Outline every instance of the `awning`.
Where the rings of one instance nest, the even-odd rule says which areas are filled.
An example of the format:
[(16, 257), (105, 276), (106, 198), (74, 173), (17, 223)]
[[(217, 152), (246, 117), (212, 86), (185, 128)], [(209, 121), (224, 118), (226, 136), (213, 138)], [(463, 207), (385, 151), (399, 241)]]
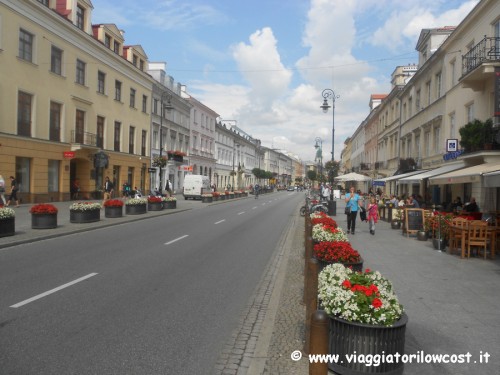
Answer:
[(438, 168), (421, 173), (411, 176), (403, 178), (398, 181), (399, 184), (418, 184), (423, 180), (432, 177), (444, 174), (464, 167), (465, 163), (462, 161), (460, 162), (447, 164)]
[(423, 172), (425, 172), (428, 170), (417, 170), (415, 171), (414, 171), (402, 174), (392, 176), (381, 179), (378, 179), (373, 182), (388, 182), (396, 180), (417, 174), (419, 174)]
[(448, 184), (467, 183), (480, 182), (483, 175), (490, 172), (500, 171), (500, 163), (485, 163), (474, 166), (457, 170), (429, 179), (430, 184)]
[(483, 174), (483, 186), (486, 187), (500, 187), (500, 170), (498, 171), (491, 172)]

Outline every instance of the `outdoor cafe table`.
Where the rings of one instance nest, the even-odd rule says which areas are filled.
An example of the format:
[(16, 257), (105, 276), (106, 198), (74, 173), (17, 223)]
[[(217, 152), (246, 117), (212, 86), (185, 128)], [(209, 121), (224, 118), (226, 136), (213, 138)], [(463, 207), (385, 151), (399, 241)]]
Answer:
[[(495, 259), (496, 242), (496, 238), (497, 234), (500, 230), (500, 226), (491, 226), (489, 225), (485, 227), (487, 231), (487, 236), (490, 240), (490, 255), (491, 259)], [(465, 258), (465, 252), (467, 244), (467, 238), (468, 226), (461, 227), (459, 226), (451, 225), (450, 228), (451, 233), (461, 233), (461, 259)]]

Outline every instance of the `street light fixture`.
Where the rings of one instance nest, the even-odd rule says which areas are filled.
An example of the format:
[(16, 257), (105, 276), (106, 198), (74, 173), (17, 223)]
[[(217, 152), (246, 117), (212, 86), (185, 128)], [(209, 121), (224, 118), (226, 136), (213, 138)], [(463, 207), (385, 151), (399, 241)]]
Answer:
[[(332, 149), (331, 154), (332, 168), (333, 168), (334, 156), (335, 122), (335, 100), (341, 96), (335, 94), (335, 92), (331, 89), (324, 89), (322, 93), (322, 97), (324, 98), (323, 103), (320, 107), (323, 111), (323, 113), (327, 113), (330, 107), (332, 108)], [(330, 200), (333, 201), (333, 189), (334, 177), (332, 172), (330, 178), (331, 185)], [(328, 99), (332, 99), (332, 107), (328, 103)]]
[[(159, 155), (161, 161), (163, 154), (163, 120), (165, 111), (170, 112), (173, 108), (172, 103), (171, 105), (172, 94), (166, 91), (164, 91), (161, 96), (160, 105), (161, 105), (160, 112), (160, 130), (159, 134), (160, 140), (160, 151)], [(161, 197), (162, 194), (162, 187), (163, 183), (162, 178), (162, 170), (163, 168), (160, 164), (159, 171), (159, 188), (158, 190)], [(166, 99), (166, 104), (165, 102)]]

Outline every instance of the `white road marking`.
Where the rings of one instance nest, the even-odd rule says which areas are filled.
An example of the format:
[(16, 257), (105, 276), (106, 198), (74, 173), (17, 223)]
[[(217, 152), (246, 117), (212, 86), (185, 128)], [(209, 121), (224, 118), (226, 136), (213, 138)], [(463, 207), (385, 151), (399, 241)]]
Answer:
[(225, 220), (225, 219), (218, 221), (214, 223), (215, 225), (219, 224), (226, 221)]
[(256, 206), (255, 206), (251, 209), (256, 209), (258, 207)]
[(92, 273), (75, 280), (55, 288), (43, 293), (30, 298), (18, 303), (11, 306), (9, 307), (13, 308), (17, 308), (44, 297), (75, 284), (85, 280), (98, 274), (99, 273)]
[(180, 237), (165, 243), (165, 245), (168, 245), (178, 241), (185, 238), (189, 236), (190, 235), (185, 235)]
[(244, 210), (243, 212), (240, 212), (236, 215), (241, 215), (245, 213)]

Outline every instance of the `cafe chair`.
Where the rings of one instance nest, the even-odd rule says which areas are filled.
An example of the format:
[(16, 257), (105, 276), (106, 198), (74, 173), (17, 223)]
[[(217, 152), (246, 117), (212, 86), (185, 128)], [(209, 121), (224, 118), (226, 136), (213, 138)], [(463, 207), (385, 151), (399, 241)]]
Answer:
[(483, 221), (478, 220), (474, 220), (469, 223), (468, 227), (467, 244), (467, 257), (470, 258), (471, 247), (478, 247), (478, 257), (479, 255), (479, 249), (482, 248), (484, 252), (484, 258), (486, 259), (487, 248), (488, 244), (487, 227), (487, 223)]
[[(464, 230), (467, 231), (467, 227), (469, 222), (466, 218), (454, 218), (451, 223), (449, 239), (449, 250), (450, 254), (453, 254), (455, 250), (462, 247), (462, 240), (463, 236), (462, 235)], [(467, 234), (466, 232), (465, 238), (467, 238)], [(463, 258), (463, 253), (462, 256)]]

